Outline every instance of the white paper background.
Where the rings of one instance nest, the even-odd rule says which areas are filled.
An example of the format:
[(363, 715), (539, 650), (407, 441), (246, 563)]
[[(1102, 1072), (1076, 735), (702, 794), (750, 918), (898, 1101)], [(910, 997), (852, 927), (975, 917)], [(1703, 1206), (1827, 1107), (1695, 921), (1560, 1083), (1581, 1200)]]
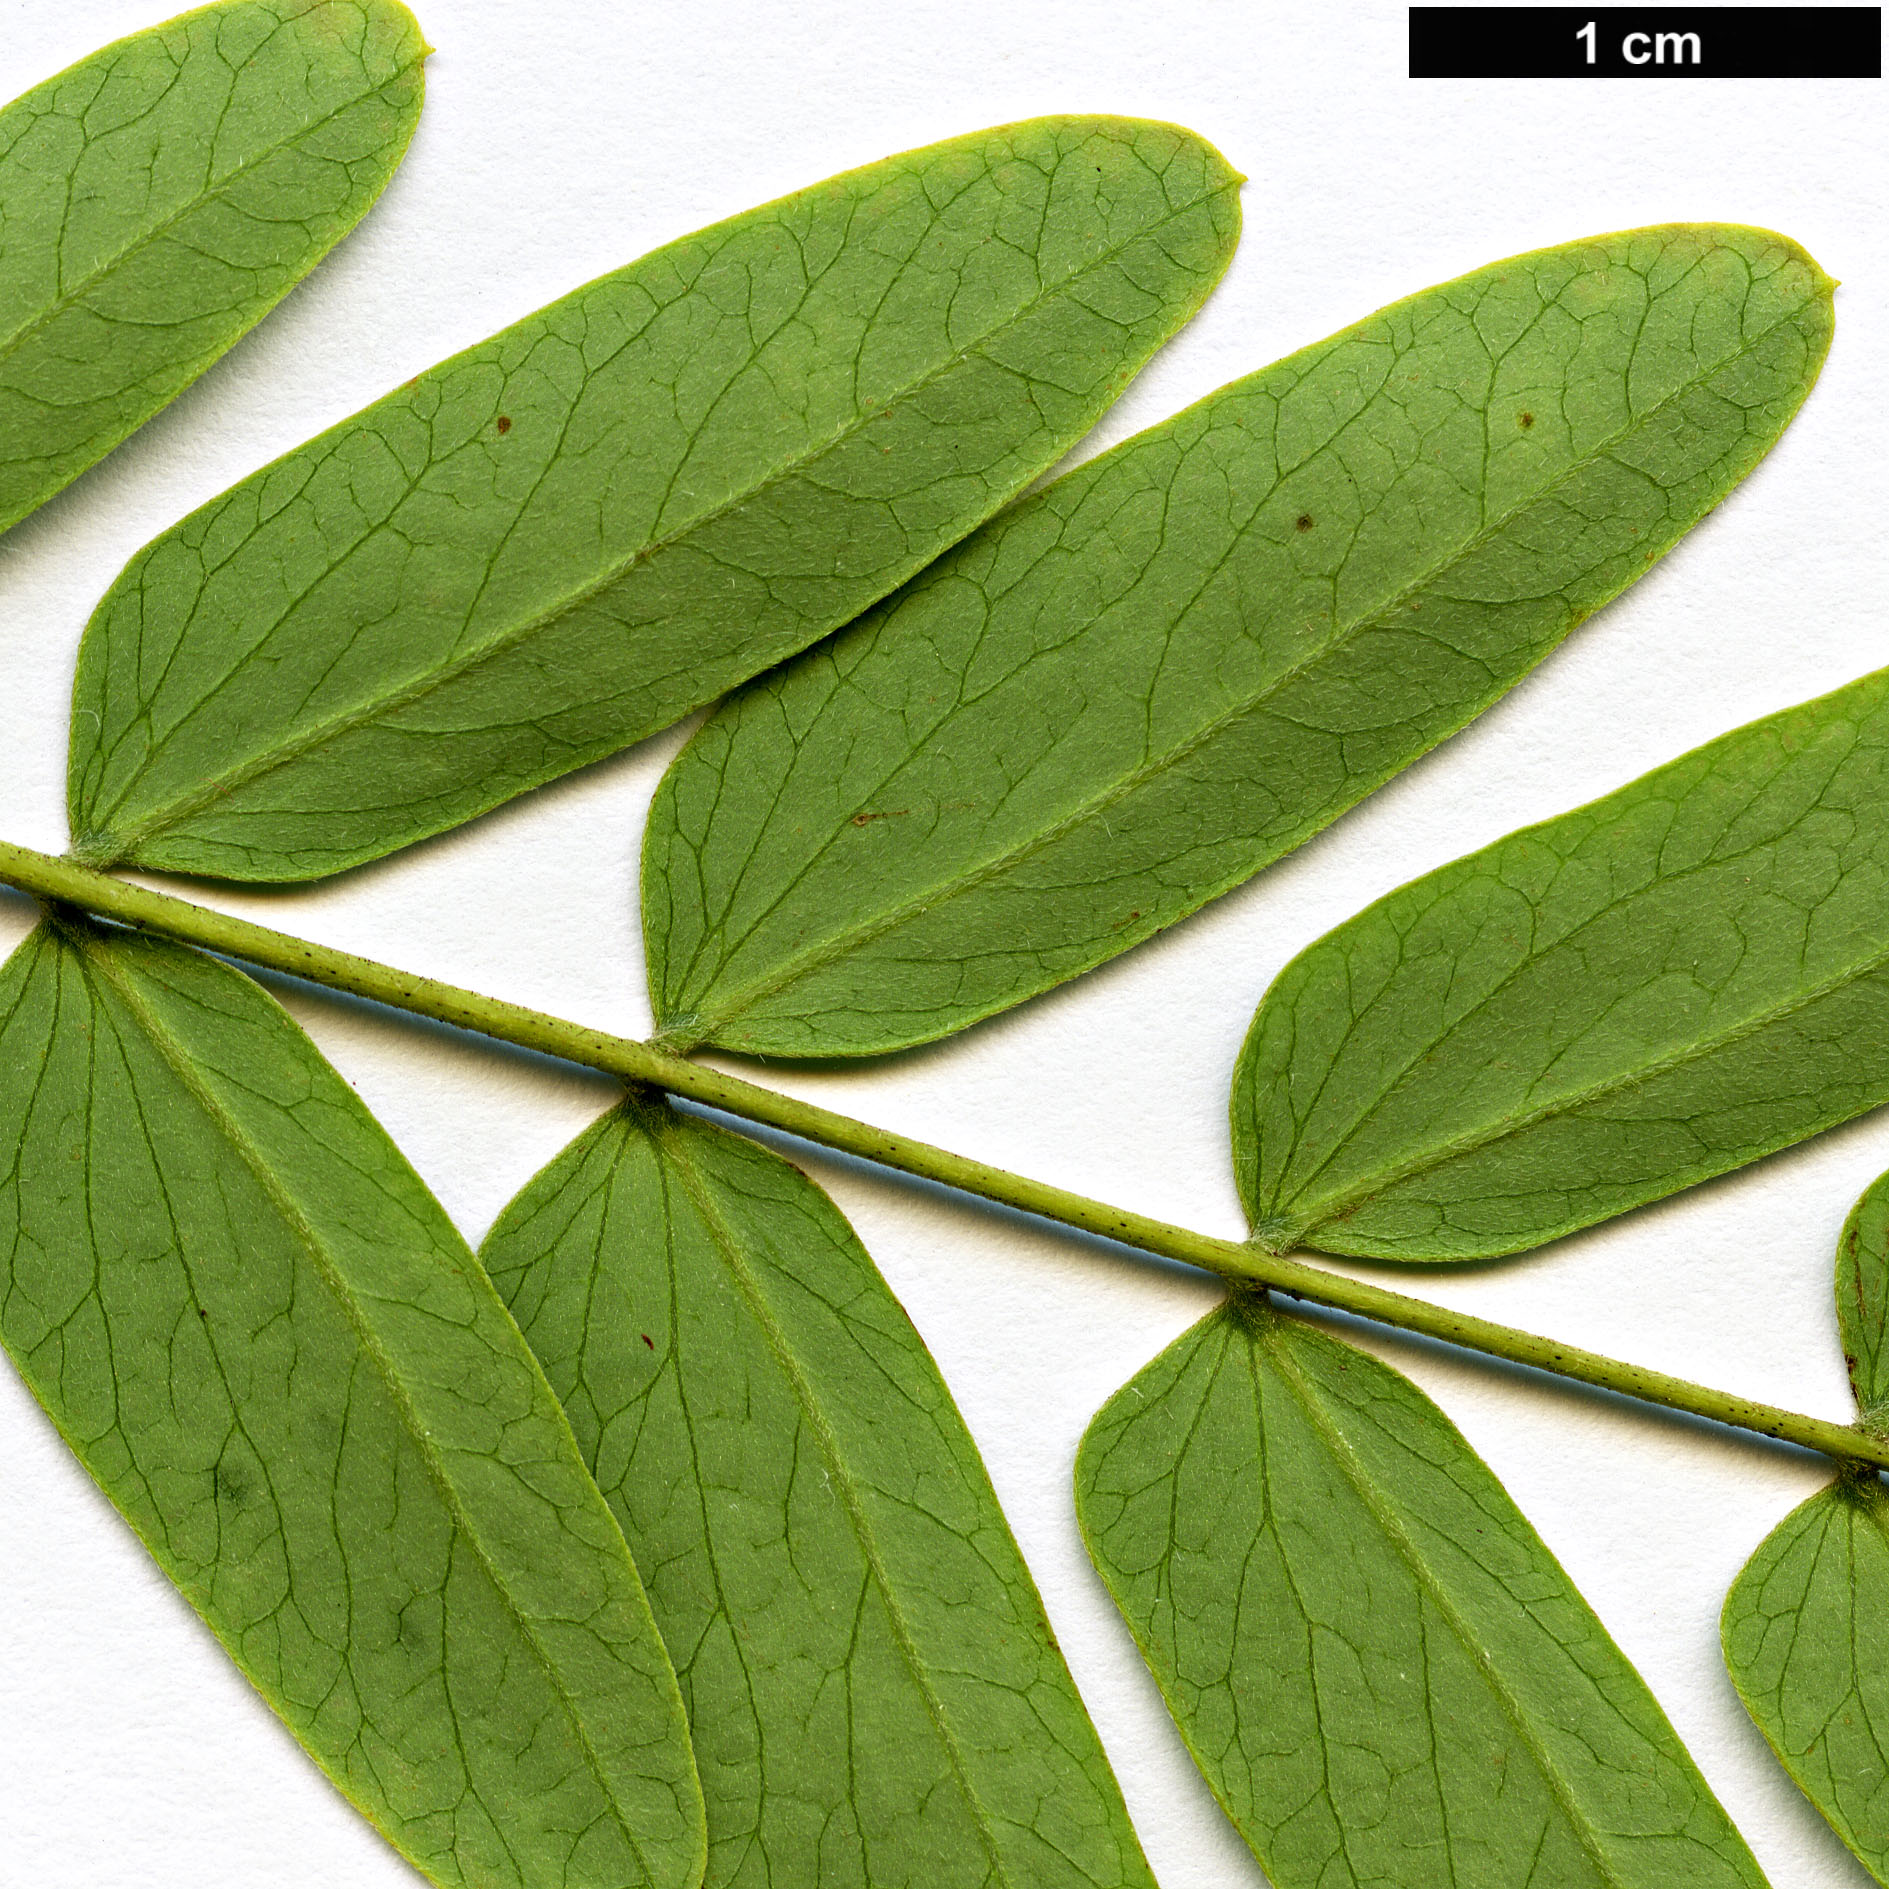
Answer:
[[(0, 542), (0, 835), (61, 852), (64, 718), (75, 646), (89, 609), (128, 555), (193, 505), (437, 359), (668, 238), (846, 167), (994, 122), (1074, 109), (1174, 118), (1199, 129), (1247, 173), (1245, 243), (1221, 290), (1108, 417), (1085, 454), (1400, 295), (1510, 253), (1624, 225), (1707, 217), (1786, 229), (1842, 280), (1837, 341), (1820, 387), (1773, 457), (1685, 544), (1478, 723), (1261, 880), (1102, 972), (944, 1046), (852, 1073), (780, 1075), (781, 1087), (1130, 1207), (1237, 1237), (1223, 1098), (1252, 1005), (1302, 944), (1409, 875), (1601, 792), (1739, 722), (1832, 687), (1885, 660), (1882, 435), (1889, 285), (1882, 88), (1868, 82), (1411, 82), (1402, 7), (1129, 0), (934, 0), (581, 5), (581, 0), (424, 0), (430, 99), (409, 158), (367, 223), (251, 337), (132, 442)], [(0, 1884), (6, 1889), (389, 1889), (418, 1882), (302, 1757), (68, 1455), (15, 1377), (0, 1370)], [(1196, 1776), (1079, 1546), (1068, 1491), (1077, 1438), (1098, 1403), (1215, 1300), (1209, 1281), (802, 1150), (857, 1226), (932, 1347), (990, 1466), (1164, 1889), (1223, 1889), (1262, 1879)], [(1741, 1560), (1821, 1475), (1791, 1451), (1367, 1331), (1361, 1336), (1438, 1398), (1483, 1452), (1652, 1686), (1779, 1889), (1837, 1889), (1867, 1880), (1777, 1768), (1735, 1700), (1717, 1657), (1717, 1609)], [(1788, 1405), (1848, 1420), (1829, 1286), (1832, 1241), (1854, 1195), (1889, 1162), (1889, 1114), (1517, 1263), (1398, 1282), (1482, 1313)], [(628, 1034), (646, 1031), (633, 877), (645, 804), (683, 729), (441, 839), (322, 888), (208, 898), (266, 922)], [(469, 1236), (611, 1096), (602, 1079), (288, 985), (278, 992), (376, 1111)], [(0, 99), (154, 17), (148, 0), (0, 0)], [(25, 935), (31, 908), (0, 891), (0, 948)]]

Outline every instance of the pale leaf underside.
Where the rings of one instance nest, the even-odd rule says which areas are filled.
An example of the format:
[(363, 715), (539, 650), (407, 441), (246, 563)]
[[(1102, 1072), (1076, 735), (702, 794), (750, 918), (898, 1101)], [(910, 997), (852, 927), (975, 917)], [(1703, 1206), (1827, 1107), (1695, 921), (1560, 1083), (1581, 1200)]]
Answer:
[(972, 1442), (925, 1347), (849, 1227), (815, 1184), (773, 1154), (657, 1105), (632, 1102), (578, 1139), (505, 1212), (481, 1254), (568, 1409), (581, 1446), (648, 1576), (652, 1606), (678, 1668), (700, 1761), (710, 1829), (709, 1889), (1154, 1889), (1119, 1795)]
[(348, 1087), (253, 982), (195, 952), (69, 920), (34, 933), (0, 978), (0, 1339), (67, 1441), (274, 1709), (346, 1794), (433, 1880), (452, 1889), (695, 1889), (702, 1862), (702, 1810), (677, 1684), (633, 1563), (532, 1355), (465, 1244)]
[(1582, 808), (1517, 833), (1401, 887), (1313, 944), (1279, 975), (1257, 1011), (1233, 1085), (1235, 1169), (1257, 1231), (1268, 1243), (1427, 1262), (1519, 1251), (1742, 1165), (1889, 1100), (1889, 670), (1881, 672), (1733, 732)]
[(650, 734), (846, 621), (916, 571), (1056, 460), (1198, 305), (1226, 265), (1238, 230), (1237, 178), (1209, 146), (1177, 127), (1100, 117), (1046, 119), (960, 138), (849, 173), (669, 244), (457, 356), (235, 486), (142, 550), (98, 607), (81, 649), (68, 778), (79, 855), (252, 880), (308, 879), (393, 851)]
[(1739, 1694), (1788, 1771), (1878, 1882), (1889, 1884), (1889, 1494), (1873, 1476), (1867, 1481), (1841, 1481), (1795, 1509), (1761, 1545), (1728, 1593), (1721, 1626), (1726, 1663)]
[(109, 45), (0, 109), (0, 530), (14, 523), (78, 475), (185, 388), (280, 300), (367, 211), (400, 160), (421, 110), (425, 46), (413, 16), (394, 0), (226, 0)]
[[(1728, 1592), (1720, 1625), (1726, 1666), (1745, 1705), (1791, 1775), (1877, 1881), (1889, 1885), (1889, 1493), (1878, 1476), (1850, 1472), (1790, 1513), (1756, 1551)], [(1889, 1174), (1866, 1190), (1842, 1229), (1836, 1259), (1836, 1311), (1846, 1362), (1865, 1424), (1879, 1431), (1886, 1417), (1884, 1324), (1889, 1302)]]
[(1835, 1275), (1835, 1296), (1840, 1338), (1856, 1402), (1867, 1421), (1889, 1421), (1889, 1175), (1884, 1175), (1866, 1189), (1848, 1218), (1838, 1241)]
[(781, 1055), (862, 1055), (937, 1038), (1091, 968), (1173, 922), (1303, 841), (1501, 695), (1591, 612), (1635, 579), (1752, 468), (1805, 397), (1829, 341), (1831, 284), (1797, 247), (1769, 233), (1728, 226), (1677, 226), (1595, 239), (1510, 260), (1430, 290), (1227, 388), (1021, 501), (844, 634), (739, 694), (698, 731), (661, 786), (645, 840), (643, 909), (653, 1002), (670, 1041)]
[(1280, 1889), (1753, 1889), (1763, 1878), (1646, 1688), (1507, 1495), (1452, 1425), (1411, 1383), (1375, 1360), (1261, 1306), (1232, 1303), (1177, 1340), (1098, 1413), (1078, 1457), (1078, 1508), (1086, 1541), (1214, 1792)]

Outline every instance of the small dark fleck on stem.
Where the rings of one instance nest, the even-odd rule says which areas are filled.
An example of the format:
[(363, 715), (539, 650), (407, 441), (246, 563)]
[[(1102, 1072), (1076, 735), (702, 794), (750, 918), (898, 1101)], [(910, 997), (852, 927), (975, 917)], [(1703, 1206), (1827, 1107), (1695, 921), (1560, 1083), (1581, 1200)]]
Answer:
[(497, 430), (501, 435), (506, 433), (511, 429), (512, 421), (508, 415), (501, 414), (497, 418)]

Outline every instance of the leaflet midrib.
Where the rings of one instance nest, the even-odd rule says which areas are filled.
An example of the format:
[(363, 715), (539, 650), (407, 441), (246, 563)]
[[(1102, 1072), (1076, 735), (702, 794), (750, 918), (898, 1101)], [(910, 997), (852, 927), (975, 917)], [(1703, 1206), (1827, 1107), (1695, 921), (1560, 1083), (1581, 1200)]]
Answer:
[(1647, 424), (1672, 403), (1744, 358), (1780, 329), (1802, 317), (1801, 305), (1691, 378), (1570, 464), (1563, 472), (1408, 581), (1398, 592), (1350, 625), (1338, 628), (1317, 648), (1154, 759), (1120, 777), (1043, 830), (996, 853), (977, 866), (923, 888), (885, 913), (846, 929), (783, 963), (775, 972), (738, 987), (720, 1006), (694, 1013), (686, 1031), (673, 1032), (673, 1040), (696, 1043), (810, 972), (821, 969), (937, 906), (941, 895), (954, 899), (1003, 874), (1111, 808), (1194, 755), (1228, 727), (1257, 712), (1351, 642), (1377, 628), (1441, 578)]
[[(863, 410), (827, 436), (783, 460), (760, 479), (665, 536), (651, 540), (595, 578), (485, 642), (387, 692), (311, 726), (305, 733), (207, 779), (195, 791), (155, 808), (120, 832), (100, 835), (110, 845), (102, 863), (119, 863), (148, 838), (177, 826), (216, 801), (349, 732), (393, 715), (522, 645), (627, 580), (641, 566), (731, 514), (757, 502), (935, 382), (952, 373), (1046, 305), (1124, 253), (1238, 186), (1227, 184), (1191, 200), (1123, 239), (1017, 307), (1007, 319), (950, 353), (922, 376), (903, 384), (891, 404)], [(234, 679), (234, 671), (198, 701), (189, 713), (198, 714)], [(135, 790), (136, 776), (117, 802), (121, 807)]]

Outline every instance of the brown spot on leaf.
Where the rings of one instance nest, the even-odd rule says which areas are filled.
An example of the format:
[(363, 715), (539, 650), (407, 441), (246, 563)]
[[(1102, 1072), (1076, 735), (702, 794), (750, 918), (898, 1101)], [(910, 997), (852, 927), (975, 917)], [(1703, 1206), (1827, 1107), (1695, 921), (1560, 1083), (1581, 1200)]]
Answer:
[(879, 820), (907, 816), (910, 809), (896, 809), (894, 810), (872, 810), (864, 811), (852, 817), (852, 824), (862, 827)]
[(645, 1346), (654, 1351), (653, 1341), (648, 1333), (641, 1334), (641, 1339)]
[(509, 432), (513, 423), (510, 416), (502, 414), (497, 417), (496, 423), (498, 432), (502, 435)]
[(1535, 417), (1532, 412), (1524, 411), (1519, 416), (1519, 424), (1524, 429), (1531, 428), (1535, 422)]
[(1314, 522), (1310, 515), (1301, 513), (1296, 521), (1296, 528), (1302, 532), (1312, 530)]

